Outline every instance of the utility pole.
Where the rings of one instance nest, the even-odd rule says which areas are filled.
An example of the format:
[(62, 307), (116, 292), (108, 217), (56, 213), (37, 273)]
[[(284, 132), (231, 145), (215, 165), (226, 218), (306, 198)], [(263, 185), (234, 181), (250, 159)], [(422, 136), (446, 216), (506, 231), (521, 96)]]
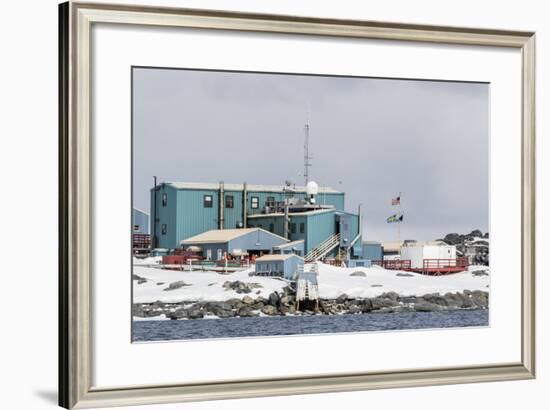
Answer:
[(154, 195), (153, 216), (153, 238), (152, 245), (153, 249), (158, 247), (157, 230), (157, 176), (153, 176), (154, 180)]
[(309, 120), (309, 114), (308, 112), (308, 117), (306, 123), (304, 127), (304, 176), (305, 184), (306, 186), (309, 181), (309, 169), (312, 165), (310, 161), (311, 161), (312, 158), (309, 153), (309, 133), (310, 129)]

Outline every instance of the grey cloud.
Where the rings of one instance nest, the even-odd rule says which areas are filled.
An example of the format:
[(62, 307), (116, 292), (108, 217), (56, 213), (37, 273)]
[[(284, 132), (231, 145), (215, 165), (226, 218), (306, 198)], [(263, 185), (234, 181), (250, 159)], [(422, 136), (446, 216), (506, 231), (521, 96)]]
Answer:
[(144, 209), (149, 209), (148, 191), (154, 174), (162, 180), (243, 182), (281, 184), (287, 179), (302, 183), (303, 127), (308, 111), (311, 125), (311, 150), (314, 157), (310, 176), (321, 185), (329, 185), (346, 192), (346, 207), (354, 211), (362, 203), (366, 238), (373, 240), (396, 240), (396, 227), (384, 221), (395, 209), (390, 206), (391, 197), (402, 191), (405, 222), (401, 227), (402, 238), (435, 239), (450, 231), (464, 232), (476, 228), (488, 230), (488, 203), (489, 89), (488, 84), (266, 74), (150, 69), (134, 69), (134, 205)]

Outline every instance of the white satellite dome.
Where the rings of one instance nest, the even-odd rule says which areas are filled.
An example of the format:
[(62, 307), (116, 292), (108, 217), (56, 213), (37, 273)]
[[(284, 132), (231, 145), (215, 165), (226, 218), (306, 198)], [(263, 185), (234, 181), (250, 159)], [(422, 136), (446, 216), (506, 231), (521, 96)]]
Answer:
[(318, 185), (317, 183), (313, 181), (309, 181), (306, 186), (306, 191), (307, 195), (311, 196), (312, 195), (317, 195), (318, 191)]

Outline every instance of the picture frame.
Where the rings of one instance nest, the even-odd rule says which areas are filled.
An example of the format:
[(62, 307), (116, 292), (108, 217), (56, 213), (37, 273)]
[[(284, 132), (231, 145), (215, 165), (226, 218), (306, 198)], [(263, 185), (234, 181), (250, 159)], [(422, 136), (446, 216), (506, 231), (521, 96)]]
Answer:
[[(59, 10), (59, 285), (59, 404), (66, 408), (99, 407), (315, 393), (462, 383), (528, 379), (535, 377), (535, 50), (535, 33), (526, 32), (313, 18), (143, 6), (130, 6), (69, 2), (60, 5)], [(91, 196), (92, 185), (91, 114), (92, 26), (98, 23), (117, 25), (200, 28), (228, 31), (279, 33), (289, 33), (338, 38), (369, 39), (511, 48), (522, 52), (521, 120), (521, 361), (477, 366), (420, 369), (408, 368), (396, 371), (304, 375), (300, 377), (261, 377), (235, 381), (231, 380), (163, 385), (131, 386), (101, 389), (92, 386), (93, 339), (92, 314), (92, 256), (93, 214)]]

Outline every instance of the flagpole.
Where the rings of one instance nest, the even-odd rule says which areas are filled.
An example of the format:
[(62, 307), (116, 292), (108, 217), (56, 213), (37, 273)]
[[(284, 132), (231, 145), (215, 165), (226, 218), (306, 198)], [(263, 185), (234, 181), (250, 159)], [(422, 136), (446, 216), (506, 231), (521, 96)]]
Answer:
[(397, 227), (398, 239), (399, 255), (401, 255), (401, 251), (400, 232), (400, 225), (399, 218), (401, 205), (401, 201), (400, 192), (398, 197), (399, 199), (399, 201), (397, 205), (398, 206), (397, 211)]
[(399, 200), (398, 205), (398, 219), (397, 223), (398, 227), (398, 238), (399, 254), (401, 257), (401, 248), (400, 231), (400, 227), (401, 223), (400, 219), (401, 215), (401, 192), (399, 192), (399, 197), (398, 195)]

